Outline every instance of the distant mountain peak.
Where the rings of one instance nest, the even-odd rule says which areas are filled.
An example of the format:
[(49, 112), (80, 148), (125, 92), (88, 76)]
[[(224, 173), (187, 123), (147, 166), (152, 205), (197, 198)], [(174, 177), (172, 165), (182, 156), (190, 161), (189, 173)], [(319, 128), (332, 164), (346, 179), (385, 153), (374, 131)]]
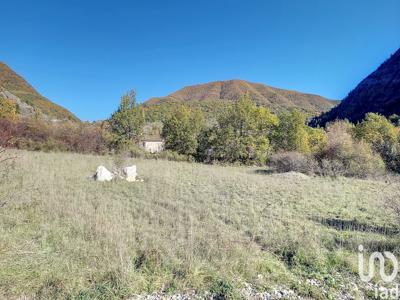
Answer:
[(248, 93), (257, 104), (268, 107), (273, 111), (277, 112), (289, 109), (297, 108), (311, 114), (315, 115), (327, 110), (334, 106), (333, 101), (317, 95), (302, 93), (290, 90), (286, 90), (268, 86), (260, 83), (255, 83), (239, 79), (234, 79), (230, 80), (218, 81), (187, 86), (165, 97), (152, 98), (146, 101), (145, 105), (159, 104), (167, 101), (182, 102), (192, 102), (230, 100), (238, 100), (243, 94)]

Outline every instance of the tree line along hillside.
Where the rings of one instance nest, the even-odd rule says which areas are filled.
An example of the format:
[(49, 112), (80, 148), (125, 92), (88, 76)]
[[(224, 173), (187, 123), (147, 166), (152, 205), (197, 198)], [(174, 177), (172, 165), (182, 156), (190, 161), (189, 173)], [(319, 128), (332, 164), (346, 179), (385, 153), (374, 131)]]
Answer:
[[(296, 109), (275, 114), (265, 107), (257, 105), (247, 93), (237, 100), (225, 103), (223, 109), (210, 115), (198, 108), (178, 103), (160, 115), (161, 122), (152, 127), (146, 120), (146, 108), (136, 102), (136, 94), (132, 91), (123, 96), (119, 107), (108, 120), (94, 123), (61, 122), (52, 123), (40, 118), (20, 118), (9, 103), (3, 101), (0, 107), (1, 124), (0, 129), (0, 139), (7, 142), (9, 146), (25, 149), (51, 151), (67, 151), (102, 154), (113, 153), (125, 153), (136, 157), (140, 156), (211, 163), (257, 165), (269, 164), (282, 171), (297, 171), (305, 173), (335, 176), (339, 175), (364, 177), (384, 172), (385, 170), (400, 171), (399, 117), (395, 116), (388, 118), (381, 115), (372, 113), (367, 114), (364, 120), (356, 124), (345, 121), (337, 121), (329, 124), (324, 128), (307, 126), (307, 115)], [(165, 140), (165, 152), (152, 155), (144, 152), (137, 146), (150, 126), (154, 130)]]

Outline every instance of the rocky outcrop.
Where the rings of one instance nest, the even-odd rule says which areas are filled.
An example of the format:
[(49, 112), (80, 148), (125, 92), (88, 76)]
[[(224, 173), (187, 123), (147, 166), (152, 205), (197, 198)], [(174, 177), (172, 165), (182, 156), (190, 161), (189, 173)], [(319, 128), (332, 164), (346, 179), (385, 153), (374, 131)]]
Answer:
[(0, 98), (7, 99), (14, 101), (18, 108), (19, 113), (22, 115), (26, 116), (30, 116), (34, 114), (35, 113), (35, 109), (31, 106), (25, 102), (24, 102), (18, 97), (13, 94), (2, 87), (0, 85)]

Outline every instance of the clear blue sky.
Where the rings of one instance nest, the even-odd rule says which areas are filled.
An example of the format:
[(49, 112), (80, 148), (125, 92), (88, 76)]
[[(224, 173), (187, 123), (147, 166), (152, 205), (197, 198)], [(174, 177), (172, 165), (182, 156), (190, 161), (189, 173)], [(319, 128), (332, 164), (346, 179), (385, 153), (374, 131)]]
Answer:
[(0, 34), (0, 59), (26, 78), (40, 93), (69, 109), (83, 120), (105, 119), (118, 106), (120, 95), (130, 88), (136, 89), (140, 101), (156, 96), (164, 96), (186, 85), (226, 79), (242, 79), (279, 87), (317, 94), (334, 99), (341, 99), (364, 77), (372, 71), (400, 46), (400, 0), (338, 0), (334, 1), (314, 0), (258, 0), (204, 0), (200, 1), (154, 0), (109, 1), (79, 0), (60, 1), (48, 0), (22, 1), (1, 1)]

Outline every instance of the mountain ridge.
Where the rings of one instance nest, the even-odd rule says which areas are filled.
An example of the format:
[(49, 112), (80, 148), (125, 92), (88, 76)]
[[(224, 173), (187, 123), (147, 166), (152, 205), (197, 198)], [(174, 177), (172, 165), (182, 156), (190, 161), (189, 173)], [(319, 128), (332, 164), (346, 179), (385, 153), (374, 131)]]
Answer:
[(159, 104), (170, 101), (177, 102), (192, 102), (228, 100), (236, 100), (245, 93), (249, 93), (251, 97), (257, 104), (269, 107), (272, 111), (277, 112), (287, 109), (297, 108), (303, 110), (308, 113), (317, 114), (327, 110), (335, 105), (335, 100), (328, 99), (318, 95), (289, 90), (268, 86), (261, 83), (255, 83), (239, 79), (215, 81), (206, 83), (187, 86), (180, 89), (165, 97), (157, 97), (151, 98), (144, 102), (145, 105), (152, 105)]
[(400, 49), (398, 49), (373, 72), (361, 81), (338, 106), (316, 118), (312, 122), (313, 125), (318, 125), (323, 126), (327, 123), (336, 119), (347, 119), (352, 122), (357, 122), (363, 119), (366, 113), (372, 112), (381, 114), (387, 117), (394, 114), (400, 115)]

